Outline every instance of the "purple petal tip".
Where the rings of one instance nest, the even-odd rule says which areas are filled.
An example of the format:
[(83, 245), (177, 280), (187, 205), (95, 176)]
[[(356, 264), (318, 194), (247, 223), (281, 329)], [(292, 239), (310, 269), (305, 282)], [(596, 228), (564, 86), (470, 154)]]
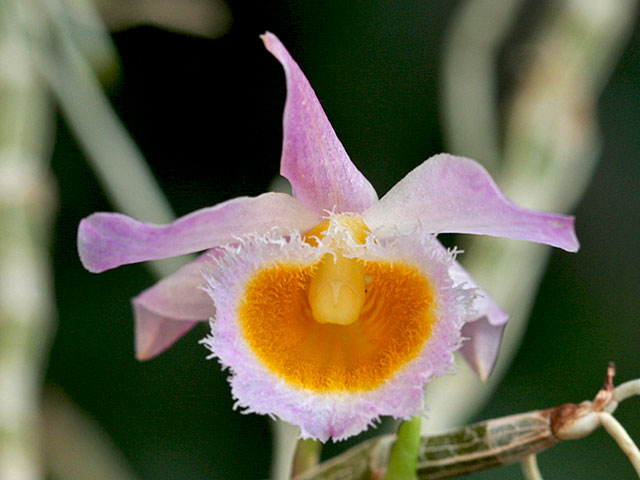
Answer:
[(426, 161), (411, 172), (397, 184), (377, 203), (362, 214), (364, 219), (371, 228), (394, 226), (402, 231), (410, 231), (419, 226), (425, 231), (436, 233), (461, 233), (485, 235), (537, 242), (575, 252), (579, 247), (574, 228), (574, 220), (571, 216), (526, 209), (514, 204), (500, 190), (484, 167), (471, 159), (444, 154), (439, 154)]
[(287, 92), (283, 121), (283, 144), (280, 173), (290, 181), (294, 196), (308, 208), (320, 213), (326, 210), (334, 210), (338, 212), (362, 212), (377, 201), (377, 194), (368, 181), (351, 161), (328, 119), (317, 97), (303, 72), (276, 35), (266, 31), (261, 37), (266, 48), (281, 64), (285, 73)]
[(141, 305), (134, 298), (133, 302), (134, 312), (136, 317), (135, 328), (135, 352), (136, 358), (140, 361), (145, 361), (154, 358), (164, 352), (198, 323), (197, 321), (188, 321), (165, 318), (148, 310)]
[(575, 253), (580, 249), (580, 244), (575, 231), (575, 217), (571, 216), (568, 219), (568, 224), (567, 228), (568, 230), (566, 247), (560, 247), (567, 251)]
[(98, 230), (93, 228), (91, 220), (96, 214), (90, 216), (81, 220), (78, 228), (77, 243), (77, 247), (80, 260), (85, 269), (92, 273), (100, 273), (110, 268), (101, 261), (102, 256), (96, 254), (96, 249), (91, 247), (100, 244), (100, 236)]
[(486, 381), (493, 371), (497, 362), (500, 347), (506, 323), (495, 325), (490, 322), (489, 318), (485, 316), (477, 320), (465, 324), (462, 330), (462, 336), (468, 338), (459, 351), (470, 366), (480, 378), (482, 381)]

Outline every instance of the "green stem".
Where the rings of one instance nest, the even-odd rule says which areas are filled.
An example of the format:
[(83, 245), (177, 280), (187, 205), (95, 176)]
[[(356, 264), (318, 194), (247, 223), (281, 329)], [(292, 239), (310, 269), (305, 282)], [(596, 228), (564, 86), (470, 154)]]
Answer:
[(323, 444), (318, 441), (310, 439), (302, 439), (297, 442), (296, 450), (293, 462), (292, 477), (298, 475), (308, 470), (318, 464), (319, 462)]
[(416, 468), (420, 445), (421, 417), (415, 417), (409, 421), (402, 422), (398, 430), (397, 438), (391, 449), (387, 470), (384, 476), (384, 480), (416, 480)]

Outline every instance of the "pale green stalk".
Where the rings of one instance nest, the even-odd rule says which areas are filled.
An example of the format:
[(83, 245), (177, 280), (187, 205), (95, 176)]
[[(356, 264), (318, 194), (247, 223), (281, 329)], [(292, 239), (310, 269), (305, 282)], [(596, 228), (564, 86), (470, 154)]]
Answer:
[[(119, 210), (148, 221), (168, 223), (174, 219), (174, 215), (139, 150), (122, 125), (103, 92), (93, 68), (105, 72), (118, 64), (111, 40), (89, 0), (37, 0), (41, 11), (50, 25), (54, 48), (38, 50), (37, 59), (38, 71), (52, 92), (69, 124), (107, 193)], [(46, 427), (45, 450), (48, 467), (55, 478), (79, 480), (105, 478), (132, 479), (136, 478), (117, 450), (97, 427), (65, 397), (57, 396), (45, 404), (44, 417)], [(157, 276), (161, 277), (173, 273), (186, 259), (179, 258), (148, 263)]]
[(39, 399), (43, 373), (43, 360), (48, 349), (48, 335), (52, 327), (54, 312), (49, 258), (50, 228), (56, 205), (54, 184), (49, 174), (49, 161), (51, 113), (45, 90), (33, 68), (30, 53), (37, 40), (27, 35), (30, 30), (41, 27), (38, 13), (30, 0), (4, 0), (0, 5), (0, 478), (4, 480), (34, 480), (42, 478), (39, 456)]
[(102, 19), (96, 9), (92, 0), (58, 0), (54, 1), (46, 0), (54, 11), (53, 16), (58, 17), (57, 21), (65, 24), (65, 33), (71, 40), (73, 44), (79, 51), (82, 57), (90, 64), (91, 68), (105, 82), (115, 79), (119, 72), (120, 62), (116, 47)]
[[(550, 5), (547, 19), (541, 26), (532, 49), (533, 55), (507, 111), (504, 153), (501, 167), (495, 177), (505, 194), (516, 203), (533, 209), (569, 212), (584, 191), (598, 157), (600, 143), (597, 129), (596, 104), (598, 97), (633, 26), (637, 4), (635, 0), (595, 0), (587, 2), (576, 0), (561, 0)], [(489, 382), (483, 384), (463, 362), (458, 362), (458, 374), (454, 377), (443, 377), (430, 384), (428, 395), (430, 410), (438, 413), (424, 422), (425, 429), (431, 431), (462, 423), (485, 403), (504, 375), (519, 345), (526, 326), (526, 321), (551, 248), (530, 243), (475, 236), (462, 246), (466, 252), (460, 260), (480, 286), (486, 289), (511, 317), (497, 367)]]
[[(155, 25), (167, 30), (207, 38), (216, 38), (226, 33), (230, 27), (232, 22), (231, 10), (224, 0), (181, 0), (177, 1), (157, 0), (97, 0), (96, 5), (111, 30), (119, 31), (142, 25)], [(86, 0), (72, 0), (77, 2)]]
[(319, 463), (322, 449), (322, 443), (316, 440), (307, 439), (297, 441), (297, 444), (293, 461), (293, 466), (291, 476), (296, 476), (310, 469)]
[(47, 390), (44, 396), (42, 411), (43, 439), (43, 452), (48, 473), (56, 480), (137, 480), (123, 455), (108, 438), (98, 424), (87, 416), (69, 399), (60, 392)]
[(273, 449), (270, 476), (271, 480), (287, 480), (291, 478), (295, 454), (299, 432), (299, 428), (281, 420), (270, 420), (272, 435), (272, 445)]
[(448, 151), (453, 154), (472, 157), (481, 162), (492, 173), (498, 170), (502, 156), (500, 146), (500, 120), (497, 106), (498, 86), (496, 82), (498, 53), (505, 37), (513, 25), (515, 18), (525, 0), (474, 0), (464, 2), (453, 17), (445, 38), (442, 71), (442, 106), (443, 128)]
[[(3, 480), (33, 480), (42, 478), (38, 409), (42, 376), (42, 360), (45, 355), (53, 310), (48, 250), (51, 217), (55, 206), (55, 189), (49, 174), (48, 153), (54, 129), (46, 86), (62, 89), (60, 83), (65, 81), (65, 109), (77, 126), (84, 121), (83, 134), (101, 136), (101, 143), (93, 150), (102, 156), (95, 161), (114, 165), (105, 147), (104, 130), (97, 134), (101, 120), (116, 133), (122, 133), (104, 98), (82, 57), (74, 64), (72, 60), (74, 50), (66, 14), (71, 13), (56, 3), (39, 0), (5, 0), (0, 5), (0, 147), (0, 475)], [(115, 468), (114, 456), (106, 449), (92, 448), (106, 444), (98, 434), (81, 436), (87, 429), (69, 430), (70, 422), (49, 422), (47, 447), (56, 448), (51, 467), (58, 478), (70, 478), (62, 467), (70, 467), (66, 453), (91, 460), (91, 467), (75, 478), (95, 478), (107, 472), (118, 472), (117, 478), (125, 478), (126, 468)], [(70, 403), (61, 400), (56, 403), (57, 411), (45, 410), (49, 417), (63, 414), (81, 423), (84, 417)], [(143, 193), (156, 187), (145, 176), (144, 164), (131, 167), (136, 181), (140, 181)], [(134, 149), (115, 134), (116, 153), (130, 153)], [(113, 186), (120, 181), (120, 174), (106, 166), (106, 175)], [(90, 86), (86, 88), (79, 77), (84, 67)], [(170, 220), (172, 215), (154, 215), (153, 210), (150, 215), (153, 219)], [(126, 169), (137, 159), (134, 151), (132, 160), (118, 164)], [(85, 145), (92, 149), (95, 138), (83, 137)], [(64, 52), (59, 63), (52, 61), (55, 52)], [(166, 205), (165, 201), (152, 198), (154, 204)], [(71, 436), (76, 443), (63, 441), (65, 435)], [(91, 108), (103, 114), (91, 116)], [(74, 86), (80, 86), (76, 91), (69, 91)], [(53, 44), (64, 48), (52, 49)]]

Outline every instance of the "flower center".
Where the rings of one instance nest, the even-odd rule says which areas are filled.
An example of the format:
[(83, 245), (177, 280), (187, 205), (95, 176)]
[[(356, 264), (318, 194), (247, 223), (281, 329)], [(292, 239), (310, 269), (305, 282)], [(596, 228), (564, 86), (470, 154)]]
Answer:
[(333, 255), (327, 254), (321, 261), (310, 282), (308, 292), (308, 299), (313, 317), (318, 323), (326, 324), (349, 325), (355, 322), (359, 317), (365, 298), (365, 282), (363, 266), (360, 262), (354, 259), (344, 257), (339, 254)]
[[(305, 265), (289, 262), (271, 264), (260, 269), (248, 280), (238, 312), (243, 335), (250, 349), (269, 370), (291, 385), (321, 393), (360, 392), (374, 390), (419, 355), (437, 320), (436, 292), (423, 272), (411, 264), (392, 260), (344, 257), (346, 245), (327, 231), (327, 224), (321, 224), (305, 236), (305, 241), (313, 246), (326, 236), (337, 239), (333, 251), (314, 264)], [(364, 243), (368, 231), (361, 220), (355, 223), (363, 228), (349, 229), (355, 242)]]
[[(313, 317), (318, 323), (325, 324), (350, 325), (358, 319), (365, 300), (365, 279), (363, 261), (343, 256), (346, 245), (344, 241), (334, 239), (331, 243), (334, 253), (325, 255), (314, 273), (308, 288), (308, 299)], [(364, 244), (369, 231), (366, 225), (359, 217), (342, 216), (337, 220), (342, 227), (346, 228), (356, 243)], [(305, 240), (313, 245), (317, 243), (317, 239), (325, 238), (330, 225), (330, 221), (324, 221), (305, 235)]]

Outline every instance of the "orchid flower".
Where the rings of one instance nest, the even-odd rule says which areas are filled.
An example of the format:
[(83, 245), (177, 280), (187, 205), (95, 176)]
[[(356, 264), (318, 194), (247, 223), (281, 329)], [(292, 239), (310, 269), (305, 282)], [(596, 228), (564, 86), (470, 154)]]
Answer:
[(293, 194), (267, 193), (254, 198), (242, 197), (194, 212), (166, 226), (146, 224), (116, 213), (96, 213), (81, 221), (78, 238), (80, 258), (87, 269), (97, 273), (122, 265), (206, 250), (205, 254), (134, 298), (137, 358), (148, 359), (164, 351), (198, 322), (210, 319), (211, 334), (201, 342), (231, 371), (230, 382), (236, 405), (247, 411), (277, 416), (300, 427), (302, 437), (339, 440), (361, 432), (383, 414), (406, 419), (424, 408), (424, 386), (432, 378), (452, 370), (457, 348), (481, 377), (488, 376), (495, 362), (507, 316), (455, 261), (456, 251), (444, 249), (435, 235), (448, 232), (489, 235), (543, 243), (571, 251), (579, 249), (571, 216), (532, 211), (514, 205), (502, 194), (485, 169), (473, 160), (446, 154), (436, 155), (413, 170), (381, 198), (349, 159), (304, 74), (275, 35), (267, 32), (261, 39), (284, 68), (287, 87), (281, 172), (291, 183)]

